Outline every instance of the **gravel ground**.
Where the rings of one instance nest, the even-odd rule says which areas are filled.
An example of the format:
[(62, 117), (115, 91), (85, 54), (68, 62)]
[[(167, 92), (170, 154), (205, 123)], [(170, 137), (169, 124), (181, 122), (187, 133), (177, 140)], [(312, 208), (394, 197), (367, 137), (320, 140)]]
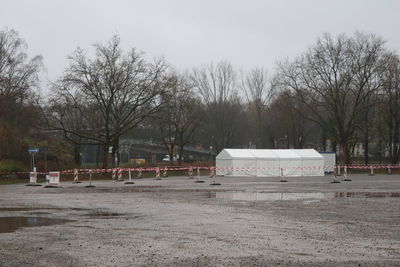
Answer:
[[(316, 178), (312, 177), (289, 178), (287, 183), (280, 183), (278, 178), (216, 178), (222, 186), (210, 186), (211, 179), (203, 176), (204, 184), (195, 183), (196, 179), (181, 177), (169, 177), (160, 181), (152, 179), (135, 180), (135, 185), (126, 185), (120, 182), (108, 181), (95, 181), (96, 188), (84, 188), (87, 182), (81, 184), (63, 183), (61, 188), (28, 187), (21, 184), (0, 186), (0, 217), (29, 216), (71, 220), (65, 223), (47, 226), (21, 228), (9, 233), (0, 233), (0, 266), (278, 266), (400, 266), (400, 175), (382, 175), (370, 176), (357, 174), (350, 177), (352, 181), (332, 185), (330, 176)], [(256, 191), (258, 198), (277, 195), (267, 193), (281, 193), (282, 199), (290, 196), (291, 200), (252, 200)], [(240, 200), (230, 199), (238, 196)]]

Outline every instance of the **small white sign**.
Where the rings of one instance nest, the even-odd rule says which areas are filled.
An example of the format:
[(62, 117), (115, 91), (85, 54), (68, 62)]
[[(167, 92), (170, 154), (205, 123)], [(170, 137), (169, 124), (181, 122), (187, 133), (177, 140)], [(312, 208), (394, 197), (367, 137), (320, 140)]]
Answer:
[(49, 180), (49, 185), (54, 186), (59, 186), (60, 180), (60, 172), (49, 172), (49, 176), (48, 174)]
[(30, 179), (30, 183), (32, 184), (36, 184), (37, 180), (37, 173), (35, 172), (30, 172), (30, 176), (29, 174)]

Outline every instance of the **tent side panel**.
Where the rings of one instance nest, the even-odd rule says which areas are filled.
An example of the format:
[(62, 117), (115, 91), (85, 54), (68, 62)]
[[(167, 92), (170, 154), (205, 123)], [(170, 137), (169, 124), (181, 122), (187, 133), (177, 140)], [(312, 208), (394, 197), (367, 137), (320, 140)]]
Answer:
[(256, 160), (256, 165), (257, 169), (256, 172), (256, 176), (261, 177), (276, 177), (280, 176), (280, 165), (279, 160), (259, 159)]
[(228, 159), (216, 159), (216, 175), (221, 176), (232, 176), (232, 160)]
[(302, 176), (302, 172), (301, 168), (302, 166), (302, 162), (300, 158), (299, 159), (281, 158), (280, 161), (280, 168), (284, 170), (283, 171), (284, 176)]
[(255, 159), (233, 159), (232, 162), (233, 169), (232, 174), (234, 176), (255, 176), (256, 172), (256, 164)]
[(325, 160), (316, 158), (317, 159), (303, 159), (302, 162), (302, 175), (305, 176), (324, 176), (324, 161)]

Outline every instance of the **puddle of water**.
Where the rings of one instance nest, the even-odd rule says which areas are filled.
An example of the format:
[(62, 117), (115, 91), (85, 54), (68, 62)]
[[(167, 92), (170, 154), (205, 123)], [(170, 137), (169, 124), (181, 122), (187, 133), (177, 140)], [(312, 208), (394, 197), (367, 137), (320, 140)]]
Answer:
[(26, 211), (43, 210), (62, 210), (59, 208), (40, 208), (31, 207), (33, 208), (21, 207), (2, 207), (1, 209), (0, 207), (0, 212), (3, 211)]
[(69, 222), (71, 222), (71, 220), (61, 219), (47, 218), (41, 217), (0, 217), (0, 233), (8, 233), (13, 232), (18, 229), (25, 227), (50, 226), (49, 225), (61, 224)]
[(385, 198), (383, 197), (399, 198), (400, 196), (400, 192), (336, 192), (335, 195), (335, 197), (340, 198), (351, 198), (355, 197), (368, 198)]
[(289, 200), (310, 199), (318, 199), (333, 198), (335, 193), (321, 193), (317, 192), (313, 193), (275, 193), (253, 192), (216, 192), (216, 198), (225, 199), (250, 201), (269, 200), (273, 201), (278, 200)]
[(267, 200), (271, 201), (282, 200), (319, 200), (323, 199), (344, 198), (376, 198), (391, 197), (400, 198), (400, 192), (338, 192), (324, 193), (320, 192), (302, 193), (281, 193), (259, 192), (235, 192), (215, 192), (215, 194), (209, 196), (221, 199), (239, 200), (250, 201), (258, 201)]

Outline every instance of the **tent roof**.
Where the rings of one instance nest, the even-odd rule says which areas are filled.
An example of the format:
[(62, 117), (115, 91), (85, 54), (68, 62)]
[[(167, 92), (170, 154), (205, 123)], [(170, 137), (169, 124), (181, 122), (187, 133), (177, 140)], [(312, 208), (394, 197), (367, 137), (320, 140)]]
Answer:
[(255, 158), (253, 154), (247, 149), (223, 149), (217, 156), (218, 159), (227, 159), (238, 158), (253, 159)]
[(304, 158), (311, 159), (323, 159), (323, 156), (313, 149), (223, 149), (217, 156), (218, 159), (257, 159), (255, 158), (262, 159), (300, 159)]
[(253, 154), (255, 158), (264, 159), (272, 159), (279, 160), (278, 156), (270, 149), (253, 149), (249, 150), (251, 154)]
[(315, 150), (313, 149), (296, 149), (295, 152), (303, 158), (309, 158), (309, 159), (313, 158), (318, 159), (323, 159), (323, 156)]
[(275, 150), (271, 150), (281, 159), (301, 159), (301, 156), (296, 153), (294, 149), (273, 149)]

